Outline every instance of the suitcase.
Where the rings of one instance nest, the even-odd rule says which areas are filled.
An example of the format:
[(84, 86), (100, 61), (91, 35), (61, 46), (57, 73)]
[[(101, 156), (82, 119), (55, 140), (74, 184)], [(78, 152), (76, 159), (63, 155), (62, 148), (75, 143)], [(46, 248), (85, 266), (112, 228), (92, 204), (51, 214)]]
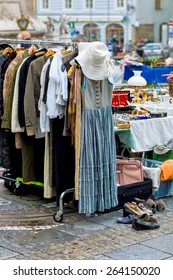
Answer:
[(152, 193), (152, 180), (147, 178), (145, 178), (144, 181), (131, 184), (129, 184), (120, 186), (119, 185), (117, 190), (118, 192), (118, 205), (115, 207), (118, 209), (124, 208), (123, 207), (126, 202), (136, 201), (134, 199), (135, 197), (138, 198), (142, 199), (147, 200)]
[(119, 186), (117, 188), (118, 201), (118, 205), (110, 209), (106, 210), (106, 212), (110, 212), (116, 210), (122, 209), (125, 203), (135, 201), (134, 197), (135, 198), (137, 198), (147, 200), (150, 196), (152, 193), (152, 180), (147, 178), (144, 178), (144, 181), (140, 182), (136, 182), (136, 183)]
[(143, 168), (143, 166), (142, 161), (135, 159), (131, 158), (127, 159), (123, 158), (117, 156), (116, 165), (116, 180), (118, 185), (125, 185), (134, 183), (144, 181)]

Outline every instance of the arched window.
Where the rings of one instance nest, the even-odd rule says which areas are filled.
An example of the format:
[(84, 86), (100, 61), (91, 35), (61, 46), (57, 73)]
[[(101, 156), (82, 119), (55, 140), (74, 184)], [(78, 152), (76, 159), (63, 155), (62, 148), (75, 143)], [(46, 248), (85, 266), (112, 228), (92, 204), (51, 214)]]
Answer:
[(100, 41), (100, 29), (97, 24), (93, 23), (89, 23), (84, 26), (84, 30), (83, 32), (86, 37), (87, 37), (88, 41)]
[(124, 31), (122, 26), (118, 24), (109, 24), (106, 28), (106, 43), (110, 42), (115, 43), (120, 46), (123, 46), (124, 44)]

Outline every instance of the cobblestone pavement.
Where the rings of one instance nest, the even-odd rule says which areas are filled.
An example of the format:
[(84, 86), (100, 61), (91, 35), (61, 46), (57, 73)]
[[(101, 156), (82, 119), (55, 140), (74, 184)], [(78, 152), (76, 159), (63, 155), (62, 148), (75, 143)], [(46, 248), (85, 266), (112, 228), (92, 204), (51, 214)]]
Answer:
[(137, 259), (141, 260), (158, 259), (173, 259), (173, 246), (169, 246), (173, 243), (173, 197), (163, 198), (166, 205), (166, 210), (155, 214), (160, 224), (160, 228), (156, 230), (137, 231), (133, 229), (131, 225), (126, 225), (117, 223), (117, 218), (122, 216), (122, 210), (101, 214), (97, 217), (87, 218), (83, 215), (78, 214), (75, 208), (71, 208), (68, 204), (64, 209), (64, 218), (61, 224), (54, 221), (53, 216), (57, 210), (55, 201), (41, 198), (41, 196), (34, 194), (26, 194), (19, 196), (13, 194), (3, 186), (3, 182), (0, 182), (0, 229), (1, 233), (0, 238), (0, 260), (10, 259), (17, 260), (38, 260), (42, 259), (53, 260), (65, 260), (70, 259), (75, 260), (83, 260), (88, 259), (92, 260), (105, 259)]

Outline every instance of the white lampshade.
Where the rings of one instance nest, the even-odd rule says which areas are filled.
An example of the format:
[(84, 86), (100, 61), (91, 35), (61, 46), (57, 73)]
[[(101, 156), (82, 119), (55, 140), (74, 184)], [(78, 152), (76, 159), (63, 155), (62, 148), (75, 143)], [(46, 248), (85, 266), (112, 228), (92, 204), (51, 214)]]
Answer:
[(145, 86), (147, 83), (145, 79), (141, 76), (142, 71), (132, 71), (134, 72), (134, 76), (133, 76), (130, 78), (129, 79), (127, 82), (128, 85), (131, 86)]

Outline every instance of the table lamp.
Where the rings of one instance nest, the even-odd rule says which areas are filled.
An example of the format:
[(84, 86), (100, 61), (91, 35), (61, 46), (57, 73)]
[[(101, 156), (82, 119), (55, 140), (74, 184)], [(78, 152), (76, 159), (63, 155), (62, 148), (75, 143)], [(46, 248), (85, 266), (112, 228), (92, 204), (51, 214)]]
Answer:
[(139, 91), (140, 87), (145, 86), (147, 83), (145, 79), (141, 76), (142, 71), (133, 71), (134, 75), (130, 78), (129, 79), (127, 82), (128, 85), (131, 86), (135, 87), (134, 99), (133, 97), (132, 102), (133, 103), (141, 103), (141, 98), (139, 96)]

